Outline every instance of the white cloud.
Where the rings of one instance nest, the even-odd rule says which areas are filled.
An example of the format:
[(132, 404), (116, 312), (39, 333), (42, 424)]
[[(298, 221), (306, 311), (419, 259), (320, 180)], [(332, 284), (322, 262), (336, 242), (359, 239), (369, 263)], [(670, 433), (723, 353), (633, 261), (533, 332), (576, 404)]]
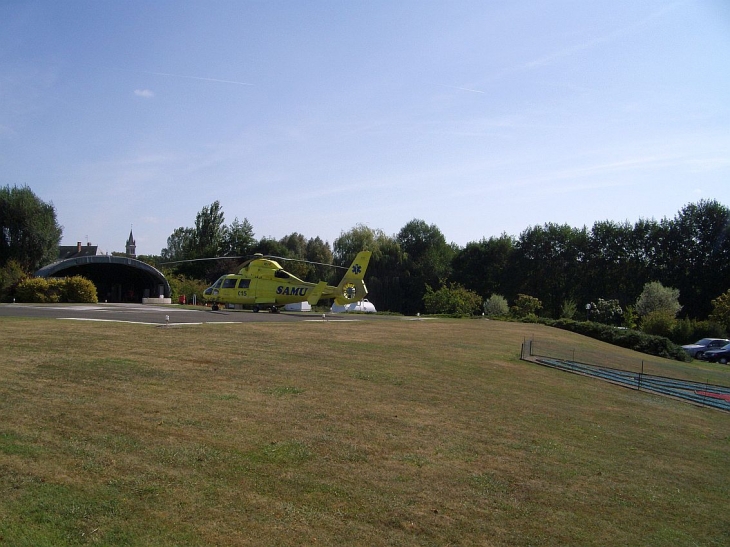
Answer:
[(150, 98), (154, 97), (154, 93), (150, 90), (146, 89), (142, 90), (138, 89), (134, 91), (134, 95), (145, 98)]

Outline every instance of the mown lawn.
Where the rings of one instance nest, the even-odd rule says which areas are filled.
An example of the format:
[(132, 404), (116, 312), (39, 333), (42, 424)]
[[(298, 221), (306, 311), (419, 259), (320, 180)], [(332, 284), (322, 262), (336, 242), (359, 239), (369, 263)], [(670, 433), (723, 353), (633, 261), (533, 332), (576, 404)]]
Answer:
[(174, 327), (0, 319), (0, 546), (113, 545), (353, 545), (358, 546), (415, 545), (730, 545), (730, 415), (518, 361), (521, 342), (529, 337), (624, 358), (625, 350), (544, 326), (473, 320), (407, 320), (397, 318), (347, 323), (252, 323)]

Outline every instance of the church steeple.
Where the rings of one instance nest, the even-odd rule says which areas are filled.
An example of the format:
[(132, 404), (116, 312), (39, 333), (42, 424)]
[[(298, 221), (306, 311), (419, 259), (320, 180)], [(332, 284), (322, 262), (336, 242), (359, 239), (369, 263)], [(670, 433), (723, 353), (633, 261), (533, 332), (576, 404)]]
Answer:
[(126, 253), (128, 257), (132, 258), (136, 258), (136, 243), (133, 236), (132, 229), (130, 229), (129, 237), (126, 243)]

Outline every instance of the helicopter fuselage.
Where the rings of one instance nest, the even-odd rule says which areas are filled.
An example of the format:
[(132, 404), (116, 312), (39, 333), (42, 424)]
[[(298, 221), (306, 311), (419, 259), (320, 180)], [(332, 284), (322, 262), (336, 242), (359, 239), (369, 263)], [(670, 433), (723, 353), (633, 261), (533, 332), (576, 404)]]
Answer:
[(345, 276), (338, 286), (327, 285), (326, 282), (312, 283), (304, 281), (283, 269), (276, 261), (263, 257), (254, 259), (244, 263), (237, 274), (228, 274), (221, 277), (203, 292), (204, 299), (212, 303), (215, 310), (221, 304), (230, 304), (253, 305), (256, 312), (261, 307), (268, 307), (273, 310), (287, 304), (306, 302), (314, 305), (321, 299), (334, 299), (347, 302), (364, 297), (367, 291), (362, 279), (370, 257), (370, 252), (363, 252), (358, 255)]

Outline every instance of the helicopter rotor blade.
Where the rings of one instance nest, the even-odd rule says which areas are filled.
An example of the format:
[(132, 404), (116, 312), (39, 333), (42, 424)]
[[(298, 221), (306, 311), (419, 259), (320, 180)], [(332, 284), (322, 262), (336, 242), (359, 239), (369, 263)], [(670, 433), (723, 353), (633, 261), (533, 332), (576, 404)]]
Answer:
[(161, 265), (175, 264), (193, 262), (207, 261), (220, 260), (232, 260), (245, 259), (249, 257), (235, 256), (222, 256), (220, 257), (214, 257), (193, 259), (189, 259), (173, 261), (158, 263)]
[(329, 267), (342, 269), (347, 270), (347, 267), (340, 266), (332, 264), (323, 263), (301, 259), (283, 257), (268, 255), (263, 258), (271, 258), (280, 260), (298, 262)]
[[(250, 256), (231, 256), (213, 257), (172, 261), (159, 263), (159, 265), (164, 265), (185, 263), (206, 261), (223, 260), (229, 260), (256, 259), (255, 254)], [(291, 258), (272, 255), (259, 255), (259, 258), (274, 259), (285, 261), (300, 262), (316, 265), (346, 270), (349, 268), (332, 264), (323, 263), (301, 259)]]

